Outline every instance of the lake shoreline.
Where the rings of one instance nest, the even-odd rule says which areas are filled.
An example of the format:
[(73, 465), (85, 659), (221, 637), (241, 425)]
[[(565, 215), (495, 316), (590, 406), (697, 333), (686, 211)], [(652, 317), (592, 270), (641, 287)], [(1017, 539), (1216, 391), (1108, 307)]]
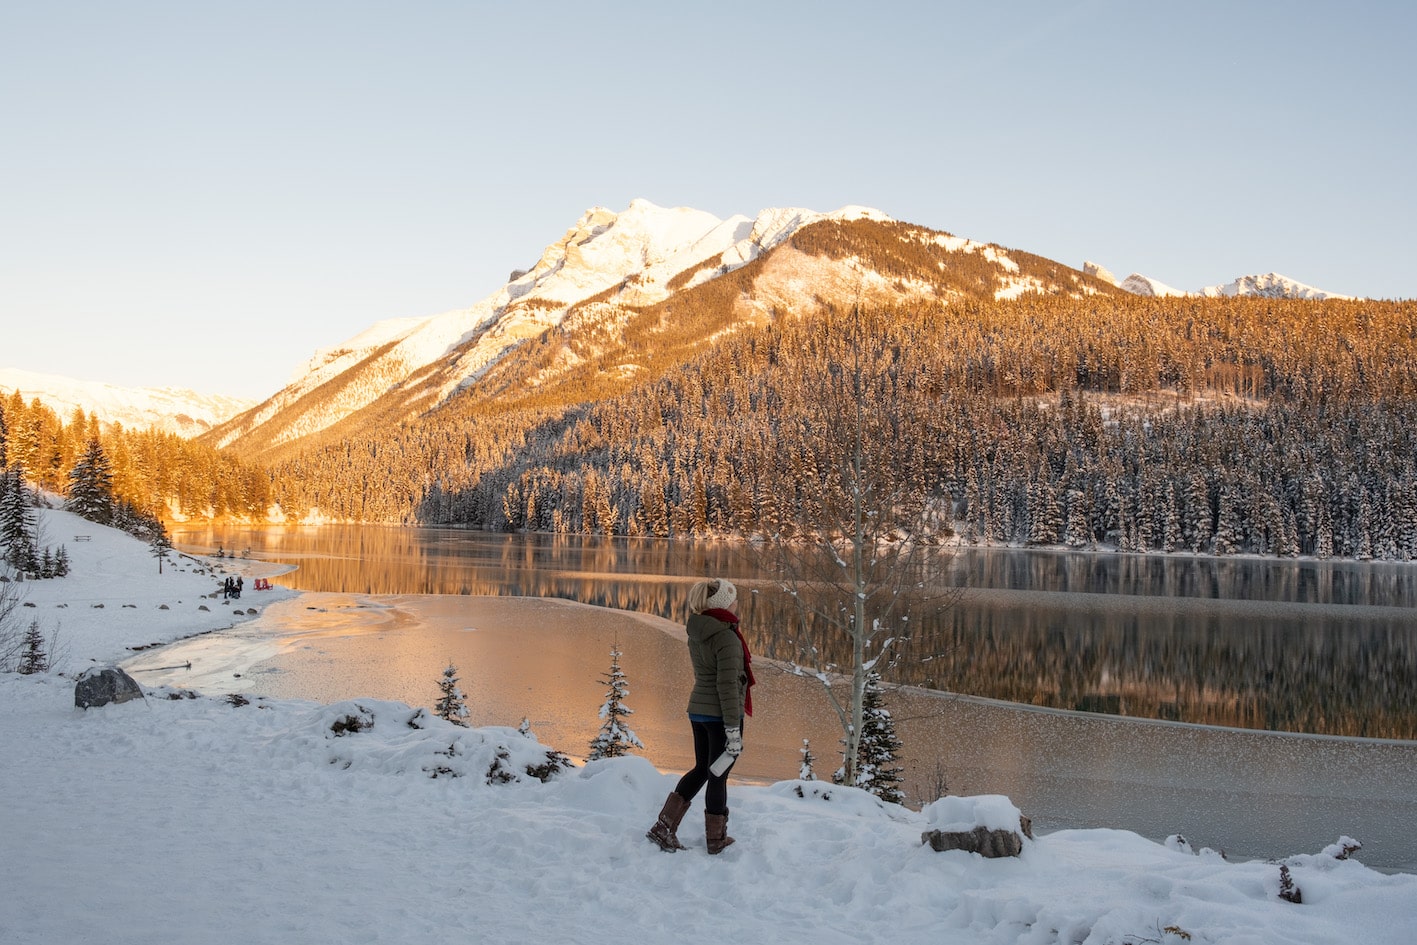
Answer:
[[(1097, 826), (1129, 829), (1158, 840), (1174, 832), (1240, 857), (1263, 857), (1320, 847), (1347, 833), (1365, 841), (1377, 869), (1417, 870), (1417, 806), (1406, 785), (1417, 764), (1417, 742), (1247, 730), (1063, 710), (912, 687), (891, 687), (887, 694), (903, 742), (910, 797), (922, 794), (936, 765), (953, 794), (1007, 793), (1043, 831)], [(216, 696), (230, 693), (331, 702), (362, 696), (432, 706), (435, 676), (448, 656), (458, 663), (475, 724), (514, 725), (527, 718), (540, 739), (578, 757), (595, 730), (599, 688), (612, 643), (623, 650), (635, 730), (648, 746), (643, 754), (664, 771), (682, 770), (690, 764), (684, 718), (683, 630), (665, 618), (552, 598), (304, 593), (225, 633), (175, 643), (126, 662), (148, 684), (191, 688)], [(765, 784), (796, 777), (802, 736), (809, 736), (823, 778), (833, 769), (839, 728), (817, 683), (764, 658), (739, 781)], [(193, 670), (156, 674), (144, 669), (191, 658)], [(334, 688), (330, 678), (355, 667), (345, 689)], [(404, 669), (407, 653), (430, 654)]]

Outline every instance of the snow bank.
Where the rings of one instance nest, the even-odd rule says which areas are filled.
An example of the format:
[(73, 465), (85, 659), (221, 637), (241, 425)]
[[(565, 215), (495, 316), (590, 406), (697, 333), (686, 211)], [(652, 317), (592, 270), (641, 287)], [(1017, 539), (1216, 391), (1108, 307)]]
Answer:
[(150, 691), (147, 700), (85, 711), (73, 708), (70, 679), (0, 676), (0, 727), (7, 757), (0, 776), (6, 811), (1, 941), (33, 943), (271, 943), (426, 942), (439, 940), (682, 943), (730, 927), (735, 940), (778, 943), (1181, 942), (1180, 929), (1195, 942), (1406, 943), (1417, 924), (1417, 876), (1387, 876), (1325, 852), (1293, 856), (1285, 864), (1304, 895), (1301, 906), (1280, 900), (1278, 863), (1234, 863), (1177, 852), (1123, 830), (1064, 831), (1040, 837), (1016, 860), (989, 860), (960, 852), (934, 853), (918, 839), (930, 822), (955, 822), (960, 809), (987, 825), (1014, 813), (1006, 798), (946, 799), (924, 813), (884, 804), (856, 789), (809, 782), (730, 788), (732, 848), (711, 859), (705, 851), (699, 802), (679, 830), (688, 850), (668, 855), (642, 837), (676, 778), (635, 757), (599, 761), (541, 779), (527, 770), (554, 758), (554, 749), (508, 728), (464, 729), (405, 705), (363, 699), (339, 704), (185, 697), (179, 691)]

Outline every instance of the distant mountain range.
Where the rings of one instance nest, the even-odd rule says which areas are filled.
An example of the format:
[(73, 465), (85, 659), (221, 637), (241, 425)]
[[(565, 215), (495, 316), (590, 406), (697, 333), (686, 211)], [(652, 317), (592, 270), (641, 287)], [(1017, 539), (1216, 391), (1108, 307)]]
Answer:
[(130, 388), (8, 368), (0, 368), (0, 395), (11, 396), (18, 390), (27, 403), (36, 397), (67, 423), (76, 409), (98, 416), (105, 423), (119, 423), (130, 429), (154, 428), (186, 437), (194, 437), (254, 406), (255, 401), (174, 388)]
[(552, 388), (581, 373), (615, 374), (627, 382), (697, 353), (722, 333), (768, 320), (777, 312), (864, 300), (890, 302), (1012, 298), (1029, 292), (1066, 295), (1111, 294), (1343, 298), (1270, 272), (1187, 293), (1136, 273), (1121, 281), (1093, 262), (1076, 269), (1035, 255), (900, 222), (867, 207), (847, 207), (830, 214), (785, 207), (725, 220), (692, 208), (665, 208), (637, 199), (623, 213), (594, 207), (548, 247), (531, 268), (511, 273), (504, 285), (472, 307), (430, 316), (385, 320), (315, 355), (295, 371), (289, 384), (261, 403), (170, 389), (129, 389), (13, 370), (0, 370), (0, 393), (17, 388), (65, 415), (77, 406), (124, 426), (157, 426), (262, 460), (287, 452), (298, 443), (337, 438), (351, 431), (429, 411), (465, 388), (487, 395)]
[(1181, 296), (1228, 297), (1250, 296), (1272, 298), (1321, 300), (1328, 299), (1346, 299), (1350, 297), (1318, 289), (1277, 273), (1243, 276), (1223, 285), (1208, 286), (1193, 292), (1178, 289), (1139, 273), (1133, 273), (1120, 282), (1103, 267), (1091, 262), (1084, 262), (1085, 271), (1130, 293), (1144, 296), (1165, 297)]

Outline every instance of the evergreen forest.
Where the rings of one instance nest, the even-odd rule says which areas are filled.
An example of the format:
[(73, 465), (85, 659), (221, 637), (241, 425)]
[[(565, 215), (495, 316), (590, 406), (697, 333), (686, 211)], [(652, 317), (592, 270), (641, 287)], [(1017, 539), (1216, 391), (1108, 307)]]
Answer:
[[(265, 521), (271, 500), (271, 478), (267, 470), (183, 437), (154, 430), (130, 430), (115, 424), (101, 424), (96, 417), (77, 408), (67, 421), (37, 399), (26, 402), (17, 391), (0, 401), (0, 468), (22, 477), (30, 486), (66, 499), (73, 512), (139, 533), (144, 522), (179, 519), (229, 519)], [(103, 518), (116, 512), (118, 521), (110, 522)]]
[(281, 462), (271, 469), (271, 497), (291, 516), (315, 513), (323, 520), (461, 525), (481, 529), (678, 537), (774, 534), (799, 517), (819, 478), (800, 439), (824, 433), (805, 428), (823, 365), (846, 364), (867, 337), (862, 406), (881, 420), (871, 461), (904, 477), (938, 510), (936, 538), (956, 531), (965, 542), (1152, 551), (1412, 560), (1417, 554), (1417, 310), (1412, 303), (1093, 296), (1084, 300), (1035, 293), (1016, 300), (820, 309), (726, 332), (689, 360), (648, 371), (637, 386), (607, 375), (600, 390), (580, 374), (561, 403), (555, 389), (510, 384), (496, 374), (421, 417), (364, 431)]
[[(721, 316), (681, 309), (671, 326), (636, 334), (644, 369), (628, 379), (591, 361), (559, 384), (517, 383), (517, 356), (432, 411), (323, 440), (268, 467), (175, 435), (107, 426), (77, 410), (67, 423), (42, 404), (13, 395), (0, 402), (0, 463), (38, 487), (66, 497), (93, 444), (99, 444), (115, 500), (144, 517), (264, 522), (274, 505), (286, 519), (465, 526), (478, 529), (666, 537), (765, 536), (800, 528), (823, 474), (806, 442), (822, 438), (821, 373), (849, 362), (863, 367), (858, 406), (874, 417), (871, 461), (934, 509), (932, 535), (981, 544), (1049, 545), (1134, 551), (1412, 560), (1417, 557), (1417, 305), (1399, 302), (1032, 295), (1017, 300), (816, 308), (725, 328)], [(714, 344), (688, 344), (705, 317), (712, 321)], [(527, 348), (542, 352), (568, 341), (552, 330)]]

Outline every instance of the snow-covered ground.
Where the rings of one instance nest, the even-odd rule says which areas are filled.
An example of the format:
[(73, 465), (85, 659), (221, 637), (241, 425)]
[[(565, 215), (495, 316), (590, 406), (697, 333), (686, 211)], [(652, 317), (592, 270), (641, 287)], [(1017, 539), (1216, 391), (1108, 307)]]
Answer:
[[(361, 699), (336, 705), (194, 696), (175, 690), (150, 691), (146, 700), (88, 710), (74, 708), (72, 677), (0, 674), (0, 943), (11, 945), (437, 942), (679, 943), (718, 939), (758, 943), (1253, 943), (1409, 943), (1417, 929), (1417, 875), (1385, 875), (1331, 852), (1300, 850), (1283, 862), (1304, 901), (1280, 899), (1281, 863), (1237, 862), (1115, 830), (1070, 830), (1040, 836), (1016, 859), (989, 860), (961, 852), (935, 853), (920, 838), (933, 826), (1004, 826), (1014, 809), (1001, 797), (946, 801), (920, 812), (884, 806), (862, 792), (805, 781), (730, 788), (732, 847), (712, 859), (705, 851), (698, 803), (679, 832), (688, 850), (666, 855), (642, 837), (676, 777), (635, 756), (573, 767), (544, 783), (522, 772), (545, 760), (549, 748), (507, 728), (462, 729), (403, 704)], [(65, 543), (74, 567), (68, 579), (27, 583), (19, 617), (50, 630), (57, 618), (65, 673), (118, 660), (137, 647), (228, 626), (287, 591), (253, 591), (267, 564), (239, 559), (209, 562), (246, 575), (244, 599), (222, 604), (217, 579), (188, 558), (160, 575), (146, 545), (58, 512), (43, 512), (43, 543)], [(338, 736), (333, 729), (351, 716), (373, 726)]]

